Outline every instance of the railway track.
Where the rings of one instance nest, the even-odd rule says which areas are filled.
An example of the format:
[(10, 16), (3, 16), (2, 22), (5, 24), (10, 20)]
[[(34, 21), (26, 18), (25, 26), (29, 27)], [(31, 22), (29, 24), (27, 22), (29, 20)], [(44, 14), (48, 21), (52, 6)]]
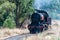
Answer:
[[(14, 36), (4, 39), (4, 40), (26, 40), (27, 37), (38, 35), (40, 33), (33, 34), (27, 33), (23, 33), (25, 34), (22, 34)], [(41, 33), (42, 34), (44, 31)], [(24, 39), (24, 38), (25, 38), (26, 39)]]
[[(54, 30), (56, 31), (52, 30), (49, 30), (45, 31), (41, 33), (34, 34), (26, 33), (14, 36), (4, 39), (5, 40), (27, 40), (27, 38), (33, 36), (37, 36), (37, 38), (38, 38), (42, 37), (43, 39), (46, 35), (50, 36), (51, 35), (58, 37), (60, 35), (57, 35), (58, 31)], [(34, 37), (33, 38), (34, 40)], [(49, 38), (50, 37), (48, 37), (48, 38)]]
[[(33, 35), (33, 34), (27, 33), (23, 34), (22, 34), (14, 36), (4, 39), (5, 40), (24, 40), (24, 38), (26, 38)], [(36, 34), (34, 34), (34, 35), (35, 35)]]
[[(10, 37), (9, 37), (3, 40), (24, 40), (24, 37), (26, 39), (28, 37), (38, 35), (38, 33), (34, 34), (26, 33), (18, 35)], [(44, 31), (41, 33), (42, 34)]]

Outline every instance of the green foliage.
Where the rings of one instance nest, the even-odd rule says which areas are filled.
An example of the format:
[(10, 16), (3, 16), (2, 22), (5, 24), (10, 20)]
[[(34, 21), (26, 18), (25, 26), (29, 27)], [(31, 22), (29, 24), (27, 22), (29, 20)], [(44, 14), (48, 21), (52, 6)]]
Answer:
[(2, 4), (7, 1), (9, 0), (0, 0), (0, 4)]
[(4, 27), (11, 28), (15, 28), (16, 26), (15, 21), (13, 19), (9, 18), (7, 19), (6, 20), (3, 25)]
[(16, 9), (16, 5), (15, 4), (10, 2), (6, 0), (4, 1), (5, 0), (0, 0), (0, 2), (2, 2), (0, 6), (0, 26), (9, 27), (10, 28), (14, 28), (16, 25), (14, 20), (15, 16), (14, 11)]
[(14, 15), (11, 13), (10, 13), (6, 20), (4, 22), (3, 26), (9, 28), (15, 28), (16, 26), (14, 19)]
[(1, 5), (3, 10), (6, 9), (4, 10), (14, 11), (16, 7), (16, 5), (15, 4), (8, 1), (6, 2)]
[(17, 21), (15, 21), (15, 19), (22, 22), (25, 18), (27, 18), (31, 13), (32, 15), (32, 13), (34, 9), (32, 6), (33, 0), (0, 0), (0, 26), (2, 26), (10, 28), (15, 28), (16, 26)]
[[(23, 22), (24, 19), (28, 18), (29, 15), (31, 15), (34, 9), (32, 6), (33, 2), (33, 0), (12, 0), (14, 1), (10, 0), (8, 1), (12, 2), (16, 4), (16, 11), (15, 9), (16, 19), (17, 19), (16, 22), (17, 26), (19, 23), (18, 22), (22, 20)], [(23, 20), (22, 19), (23, 17)]]
[(20, 20), (22, 20), (22, 16), (24, 20), (26, 18), (30, 15), (31, 15), (34, 10), (33, 6), (32, 8), (33, 2), (33, 0), (22, 0), (20, 5), (21, 7), (20, 6), (21, 12), (20, 10), (20, 15), (22, 15), (20, 18)]

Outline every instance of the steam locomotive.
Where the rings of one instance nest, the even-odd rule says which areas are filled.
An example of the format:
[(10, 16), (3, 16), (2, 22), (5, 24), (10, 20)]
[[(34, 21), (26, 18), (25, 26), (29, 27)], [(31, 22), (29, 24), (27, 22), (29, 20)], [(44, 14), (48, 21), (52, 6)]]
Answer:
[(28, 25), (28, 29), (30, 32), (31, 33), (36, 33), (43, 32), (43, 30), (48, 30), (49, 25), (51, 25), (51, 19), (46, 11), (42, 10), (38, 10), (36, 9), (34, 13), (33, 11), (33, 14), (31, 16), (31, 24)]

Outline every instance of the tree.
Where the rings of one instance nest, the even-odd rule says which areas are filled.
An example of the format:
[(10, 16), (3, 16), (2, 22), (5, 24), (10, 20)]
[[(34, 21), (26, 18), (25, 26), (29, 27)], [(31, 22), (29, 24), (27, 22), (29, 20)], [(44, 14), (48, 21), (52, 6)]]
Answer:
[[(0, 26), (4, 26), (7, 27), (5, 26), (9, 27), (9, 26), (7, 26), (8, 25), (15, 25), (15, 22), (14, 24), (10, 24), (7, 22), (11, 21), (9, 22), (13, 23), (11, 20), (15, 21), (14, 20), (15, 17), (14, 12), (14, 11), (16, 7), (14, 3), (12, 3), (7, 0), (0, 0), (1, 4), (0, 2)], [(10, 26), (11, 27), (12, 27), (14, 26)], [(6, 24), (8, 24), (6, 25), (4, 25)], [(9, 17), (10, 17), (10, 18), (9, 19)], [(14, 19), (12, 19), (12, 18), (13, 18)], [(6, 20), (7, 20), (7, 21), (6, 22)]]
[[(19, 24), (19, 19), (21, 22), (20, 21), (21, 25), (22, 25), (22, 24), (27, 17), (29, 15), (31, 15), (29, 14), (33, 12), (33, 7), (32, 6), (33, 0), (10, 0), (8, 1), (12, 2), (16, 4), (15, 14), (16, 16), (15, 20), (16, 24), (17, 27)], [(22, 19), (23, 17), (23, 21)]]
[[(28, 18), (29, 15), (32, 14), (32, 13), (34, 9), (33, 10), (32, 3), (33, 3), (33, 0), (0, 0), (0, 24), (1, 26), (9, 26), (9, 27), (13, 27), (13, 25), (15, 26), (16, 23), (16, 26), (19, 26), (21, 24), (22, 25), (22, 23), (24, 22), (24, 20)], [(11, 25), (10, 25), (11, 22)], [(14, 24), (12, 25), (12, 24)], [(14, 21), (14, 22), (13, 21)], [(13, 23), (12, 22), (13, 22)], [(12, 25), (12, 26), (11, 25)]]

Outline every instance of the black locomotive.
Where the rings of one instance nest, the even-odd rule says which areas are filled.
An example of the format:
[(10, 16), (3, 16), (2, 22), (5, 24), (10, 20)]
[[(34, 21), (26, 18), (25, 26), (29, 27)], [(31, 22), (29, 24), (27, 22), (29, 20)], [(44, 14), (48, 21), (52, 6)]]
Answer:
[(35, 11), (31, 16), (31, 24), (28, 25), (28, 29), (30, 32), (31, 33), (36, 33), (39, 32), (37, 33), (44, 31), (42, 30), (47, 30), (49, 25), (51, 25), (51, 19), (46, 11), (42, 10), (35, 10)]

